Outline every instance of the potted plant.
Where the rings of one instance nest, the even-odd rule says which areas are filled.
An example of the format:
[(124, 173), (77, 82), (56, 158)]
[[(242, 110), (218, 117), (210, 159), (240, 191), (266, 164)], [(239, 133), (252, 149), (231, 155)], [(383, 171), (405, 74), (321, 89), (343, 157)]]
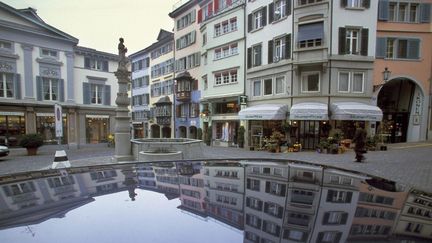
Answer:
[(243, 148), (244, 146), (244, 140), (245, 140), (244, 138), (245, 130), (244, 126), (240, 126), (237, 133), (237, 141), (240, 148)]
[(37, 149), (41, 146), (43, 145), (43, 139), (42, 135), (38, 134), (25, 134), (27, 135), (23, 135), (20, 142), (20, 146), (21, 146), (27, 149), (27, 153), (29, 156), (38, 154), (37, 153)]
[(326, 140), (328, 139), (322, 139), (319, 144), (318, 146), (318, 150), (320, 150), (317, 152), (323, 153), (327, 153), (328, 150), (330, 145), (328, 141)]

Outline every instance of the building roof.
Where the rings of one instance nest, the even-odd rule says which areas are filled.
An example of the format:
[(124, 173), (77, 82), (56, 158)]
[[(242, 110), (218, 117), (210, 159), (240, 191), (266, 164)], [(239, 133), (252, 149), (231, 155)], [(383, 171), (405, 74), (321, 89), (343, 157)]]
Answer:
[[(6, 27), (31, 32), (37, 34), (43, 34), (50, 37), (59, 39), (77, 44), (79, 40), (76, 38), (48, 24), (41, 19), (37, 14), (37, 10), (33, 8), (20, 9), (16, 9), (0, 1), (0, 8), (23, 20), (31, 23), (34, 27), (24, 25), (7, 21), (1, 21), (0, 25)], [(46, 30), (47, 33), (42, 33), (39, 28)]]
[(167, 31), (161, 28), (157, 38), (157, 42), (155, 42), (149, 46), (141, 50), (130, 55), (129, 56), (130, 59), (136, 58), (137, 56), (145, 54), (150, 52), (156, 48), (159, 47), (169, 41), (174, 40), (174, 33), (172, 32)]
[(179, 16), (190, 9), (197, 4), (198, 4), (204, 0), (190, 0), (186, 2), (173, 10), (172, 12), (168, 14), (170, 18), (175, 18)]

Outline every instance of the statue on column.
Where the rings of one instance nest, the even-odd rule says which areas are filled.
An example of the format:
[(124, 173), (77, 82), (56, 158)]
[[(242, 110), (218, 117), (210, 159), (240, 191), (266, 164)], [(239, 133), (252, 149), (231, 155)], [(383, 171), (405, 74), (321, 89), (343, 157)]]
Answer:
[(118, 45), (118, 53), (120, 58), (119, 63), (119, 69), (122, 70), (127, 70), (127, 66), (128, 60), (126, 56), (127, 49), (123, 43), (124, 43), (124, 39), (123, 38), (119, 38), (120, 43)]

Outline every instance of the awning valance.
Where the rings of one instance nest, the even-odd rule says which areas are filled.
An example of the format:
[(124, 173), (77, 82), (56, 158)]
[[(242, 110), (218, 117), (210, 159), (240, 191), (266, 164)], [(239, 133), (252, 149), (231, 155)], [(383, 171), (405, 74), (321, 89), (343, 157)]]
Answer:
[(367, 121), (381, 121), (383, 117), (383, 113), (379, 107), (358, 102), (336, 102), (331, 104), (331, 120), (346, 120)]
[(288, 105), (280, 104), (263, 104), (261, 105), (257, 105), (249, 107), (245, 109), (243, 109), (238, 113), (239, 115), (240, 120), (285, 120), (287, 117), (288, 109)]
[(328, 108), (327, 104), (315, 102), (305, 102), (303, 103), (294, 104), (291, 108), (290, 113), (290, 120), (328, 120)]

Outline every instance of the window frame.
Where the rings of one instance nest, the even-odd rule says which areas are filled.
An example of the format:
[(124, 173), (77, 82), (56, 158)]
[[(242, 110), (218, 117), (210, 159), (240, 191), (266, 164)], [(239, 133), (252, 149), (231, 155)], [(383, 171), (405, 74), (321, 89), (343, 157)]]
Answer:
[[(320, 89), (321, 83), (321, 72), (319, 71), (308, 71), (306, 72), (302, 72), (301, 75), (301, 93), (317, 93), (321, 92), (321, 87)], [(307, 76), (313, 75), (317, 74), (318, 74), (318, 90), (316, 91), (308, 91), (310, 90), (305, 91), (303, 85), (304, 81), (304, 77)]]
[[(0, 72), (0, 82), (3, 87), (3, 91), (1, 95), (0, 93), (0, 98), (8, 99), (12, 99), (16, 97), (14, 75), (11, 73), (4, 72)], [(9, 97), (7, 92), (10, 91), (12, 95)], [(10, 89), (8, 89), (8, 84), (12, 85)], [(9, 80), (8, 79), (9, 76)], [(9, 81), (9, 83), (7, 82)]]
[[(48, 48), (41, 47), (40, 50), (40, 55), (41, 57), (50, 58), (58, 59), (59, 57), (59, 51), (57, 50), (52, 49)], [(45, 51), (49, 53), (48, 54), (44, 54)], [(55, 53), (55, 56), (50, 54)]]
[[(60, 94), (59, 79), (56, 78), (42, 77), (42, 95), (43, 101), (60, 101), (59, 96)], [(48, 82), (49, 84), (49, 99), (44, 98), (46, 97), (45, 86), (46, 88), (45, 82)], [(53, 93), (53, 82), (56, 82), (56, 93)], [(56, 99), (53, 99), (53, 94), (57, 95), (56, 96)]]
[[(353, 72), (352, 73), (352, 83), (351, 88), (352, 86), (351, 92), (354, 93), (364, 93), (365, 89), (364, 90), (365, 82), (365, 73), (363, 72), (355, 71)], [(361, 74), (362, 76), (362, 81), (361, 79), (362, 86), (360, 87), (362, 87), (361, 91), (355, 91), (354, 88), (355, 87), (354, 82), (355, 81), (354, 76), (357, 74)]]
[[(346, 71), (339, 71), (338, 74), (338, 93), (350, 93), (350, 75), (351, 77), (350, 73), (352, 72)], [(341, 74), (344, 73), (348, 74), (347, 83), (347, 89), (346, 91), (342, 91), (340, 90), (341, 78)]]

